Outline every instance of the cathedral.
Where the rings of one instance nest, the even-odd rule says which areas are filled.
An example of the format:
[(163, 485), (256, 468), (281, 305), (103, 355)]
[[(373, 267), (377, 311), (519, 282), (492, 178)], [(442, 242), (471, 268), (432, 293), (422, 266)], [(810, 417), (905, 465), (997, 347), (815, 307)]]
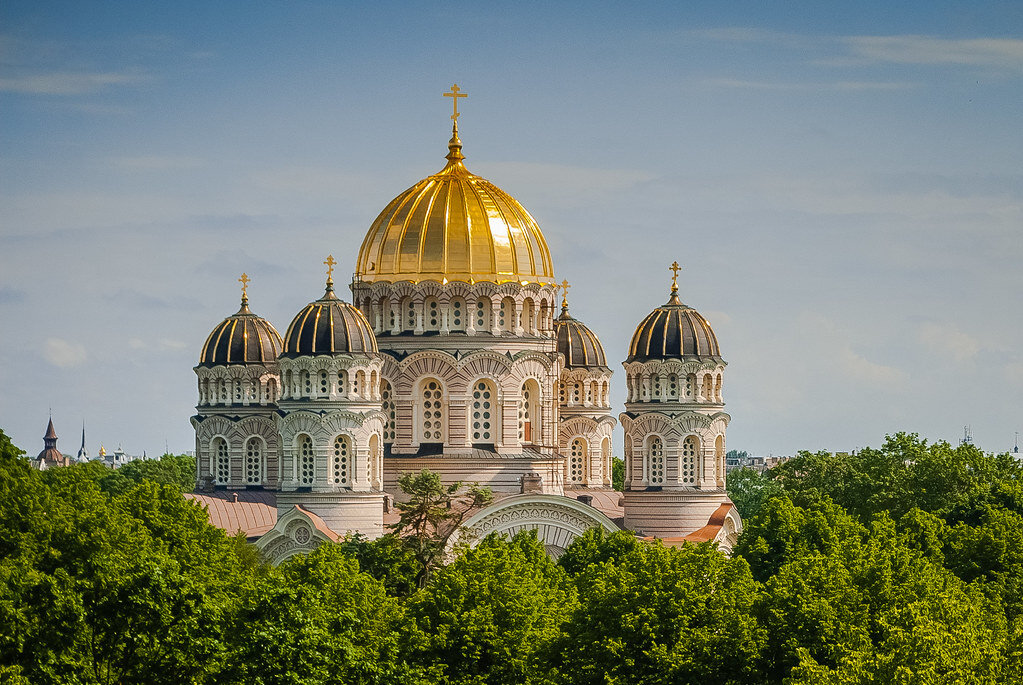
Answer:
[(670, 543), (713, 540), (728, 551), (741, 529), (741, 521), (725, 492), (725, 434), (729, 419), (721, 396), (725, 364), (710, 324), (678, 296), (676, 262), (666, 302), (639, 320), (624, 365), (627, 394), (624, 414), (624, 491), (612, 489), (612, 469), (616, 425), (608, 396), (613, 373), (597, 335), (569, 312), (566, 280), (559, 285), (548, 246), (537, 222), (511, 195), (467, 169), (458, 132), (458, 86), (452, 86), (453, 125), (444, 167), (396, 196), (370, 226), (357, 257), (349, 302), (334, 289), (334, 256), (327, 256), (324, 293), (298, 310), (284, 334), (251, 310), (243, 273), (241, 308), (216, 326), (203, 345), (197, 366), (198, 402), (192, 424), (195, 430), (198, 488), (190, 497), (208, 506), (212, 522), (231, 532), (244, 531), (273, 563), (352, 533), (377, 538), (396, 520), (399, 475), (428, 469), (446, 482), (478, 483), (493, 490), (493, 502), (469, 515), (455, 537), (470, 544), (491, 532), (510, 534), (532, 528), (555, 557), (589, 527), (628, 531)]

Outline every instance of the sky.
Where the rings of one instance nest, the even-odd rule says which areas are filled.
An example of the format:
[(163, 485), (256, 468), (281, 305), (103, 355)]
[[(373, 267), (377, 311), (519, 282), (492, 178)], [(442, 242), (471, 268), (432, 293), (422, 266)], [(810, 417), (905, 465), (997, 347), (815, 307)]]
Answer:
[(238, 308), (240, 273), (248, 273), (251, 308), (284, 332), (295, 313), (322, 294), (323, 261), (330, 252), (349, 275), (368, 226), (394, 196), (444, 165), (451, 100), (440, 95), (455, 82), (470, 96), (458, 104), (467, 167), (516, 197), (537, 218), (551, 249), (556, 276), (571, 281), (571, 312), (597, 332), (612, 365), (615, 413), (623, 409), (625, 352), (636, 325), (668, 296), (671, 261), (682, 263), (679, 294), (711, 322), (728, 363), (722, 392), (731, 417), (727, 447), (774, 455), (876, 446), (896, 430), (956, 443), (968, 425), (977, 445), (992, 453), (1009, 450), (1023, 418), (1023, 2), (702, 3), (68, 2), (0, 2), (0, 427), (31, 455), (39, 451), (50, 411), (64, 452), (75, 453), (84, 421), (91, 453), (120, 446), (131, 454), (191, 451), (198, 354), (209, 331)]

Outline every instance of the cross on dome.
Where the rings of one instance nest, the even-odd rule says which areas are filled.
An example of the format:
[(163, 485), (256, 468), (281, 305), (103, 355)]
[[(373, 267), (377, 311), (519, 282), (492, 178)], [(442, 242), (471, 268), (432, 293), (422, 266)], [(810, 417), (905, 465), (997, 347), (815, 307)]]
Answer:
[(677, 261), (673, 261), (672, 265), (669, 268), (673, 273), (671, 286), (672, 292), (677, 292), (677, 277), (679, 272), (682, 268)]
[(454, 121), (456, 129), (457, 127), (457, 120), (460, 115), (457, 108), (458, 98), (466, 98), (468, 93), (461, 93), (458, 84), (453, 84), (450, 91), (443, 93), (443, 96), (452, 98), (453, 102), (453, 113), (450, 118)]
[(568, 309), (567, 294), (568, 290), (572, 287), (565, 278), (561, 284), (563, 298), (562, 301), (562, 309)]
[(333, 269), (337, 262), (332, 256), (333, 255), (328, 255), (328, 258), (322, 263), (328, 267), (327, 272), (327, 279), (328, 283), (332, 283), (332, 277)]
[(238, 280), (238, 282), (242, 283), (242, 299), (247, 301), (247, 285), (251, 280), (244, 271), (241, 276)]

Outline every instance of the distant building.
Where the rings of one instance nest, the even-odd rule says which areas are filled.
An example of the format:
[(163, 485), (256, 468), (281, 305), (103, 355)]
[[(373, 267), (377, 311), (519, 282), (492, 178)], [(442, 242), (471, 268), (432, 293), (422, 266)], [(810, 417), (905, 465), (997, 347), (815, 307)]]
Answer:
[(58, 440), (51, 417), (49, 421), (47, 430), (44, 436), (44, 448), (32, 462), (34, 467), (40, 470), (61, 466), (68, 466), (71, 462), (71, 458), (63, 454), (57, 449), (56, 444)]
[(749, 468), (757, 471), (761, 473), (777, 466), (793, 458), (790, 456), (735, 456), (726, 458), (726, 472), (730, 472), (740, 468)]

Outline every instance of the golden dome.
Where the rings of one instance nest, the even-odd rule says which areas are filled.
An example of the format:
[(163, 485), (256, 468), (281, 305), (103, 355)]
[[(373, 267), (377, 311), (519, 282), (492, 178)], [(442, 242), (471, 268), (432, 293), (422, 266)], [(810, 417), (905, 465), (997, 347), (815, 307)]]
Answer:
[(553, 270), (549, 249), (538, 225), (528, 211), (512, 197), (490, 182), (469, 172), (464, 165), (456, 126), (449, 144), (448, 163), (441, 171), (422, 180), (393, 199), (374, 221), (362, 244), (356, 267), (356, 279), (382, 282), (437, 280), (553, 283)]

